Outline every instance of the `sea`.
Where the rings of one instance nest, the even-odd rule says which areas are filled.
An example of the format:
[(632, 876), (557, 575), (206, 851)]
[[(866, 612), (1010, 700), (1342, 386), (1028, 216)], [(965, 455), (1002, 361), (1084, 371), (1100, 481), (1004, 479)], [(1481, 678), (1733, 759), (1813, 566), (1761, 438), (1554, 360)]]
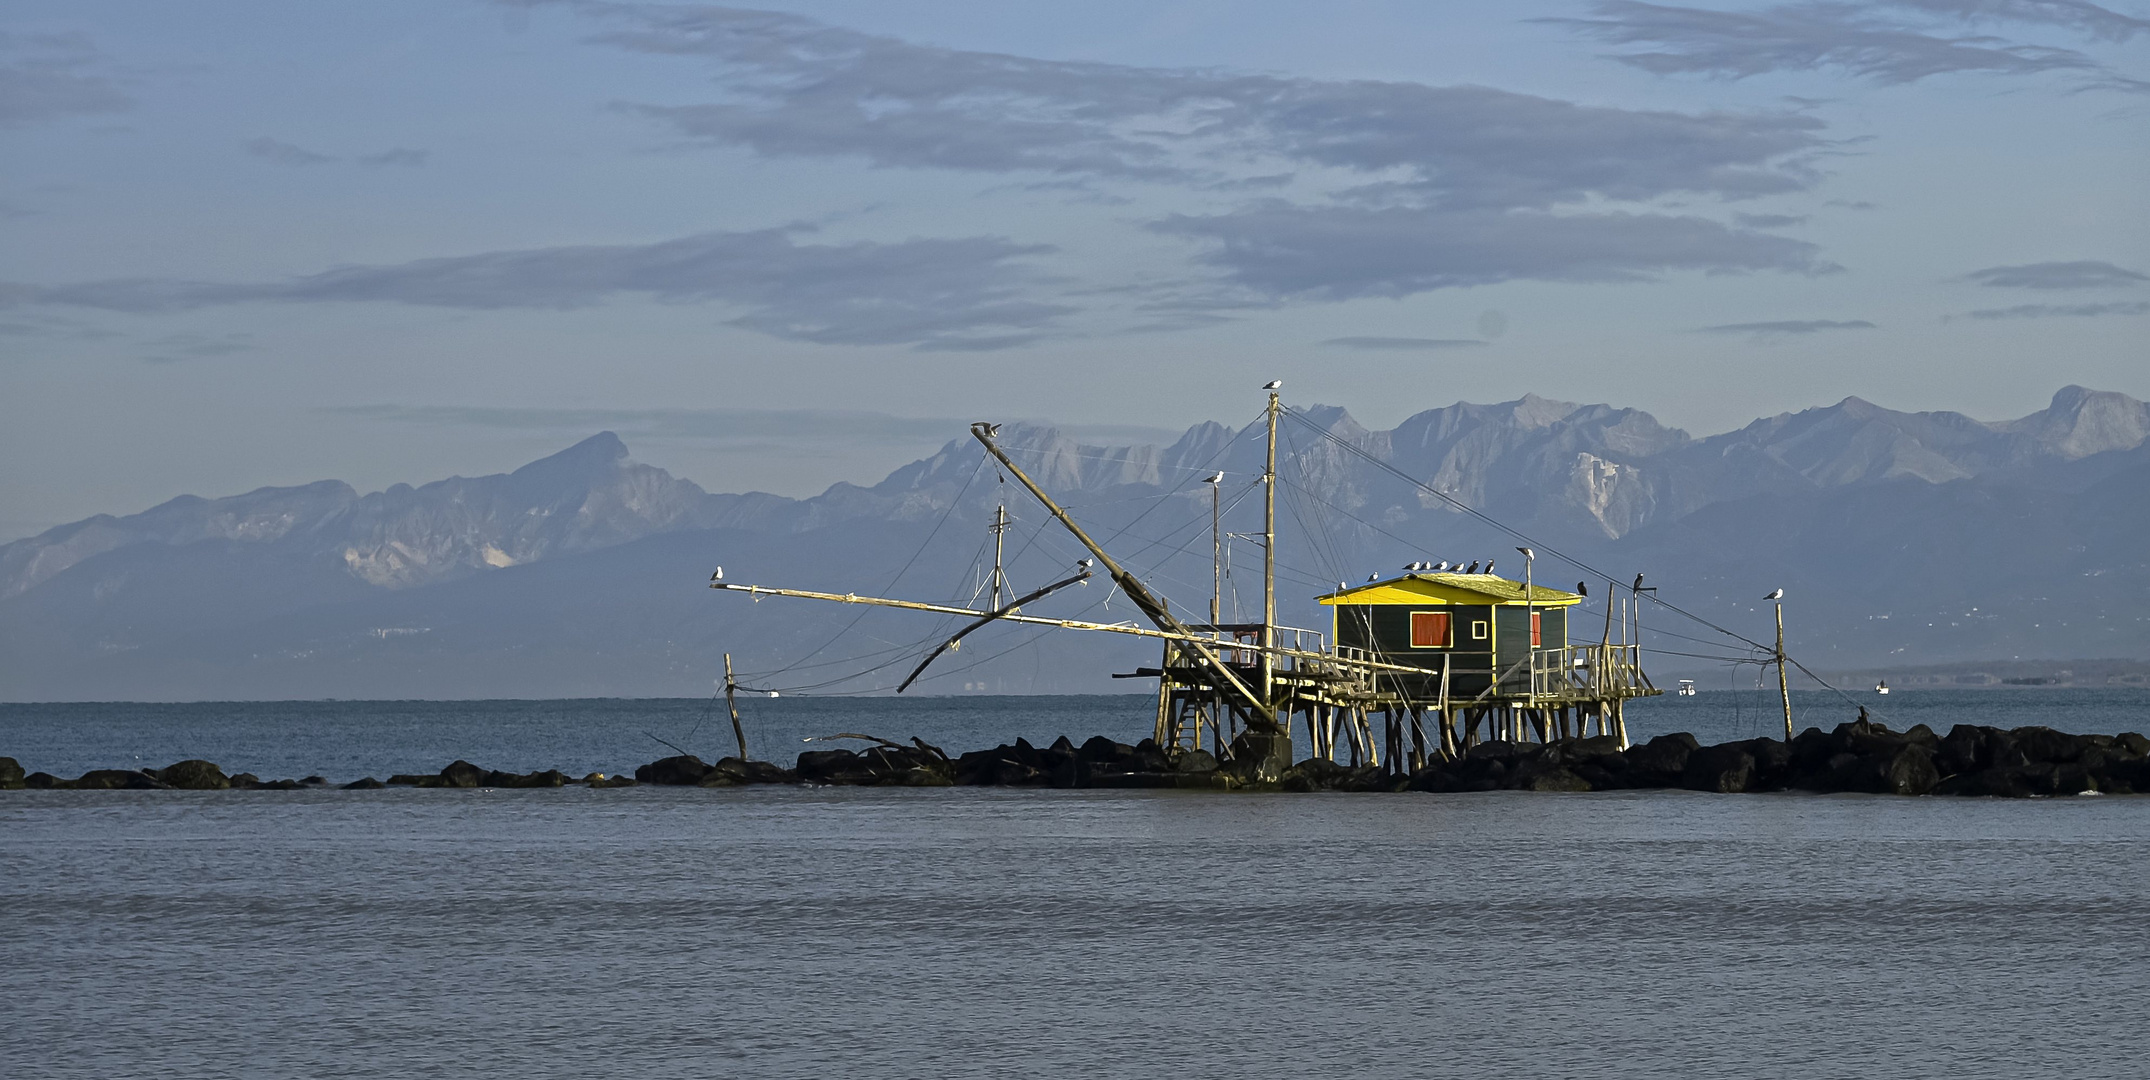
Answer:
[[(1667, 792), (1334, 795), (962, 789), (572, 787), (534, 790), (0, 791), (0, 1073), (10, 1077), (1429, 1077), (2141, 1077), (2150, 1011), (2150, 797), (2092, 796), (2031, 800)], [(268, 778), (432, 772), (456, 757), (497, 769), (621, 772), (683, 748), (710, 759), (736, 750), (721, 701), (600, 700), (0, 705), (0, 753), (58, 775), (200, 757)], [(754, 756), (784, 759), (823, 735), (919, 736), (953, 753), (1025, 738), (1142, 737), (1151, 701), (1129, 698), (741, 699), (742, 725)], [(1891, 727), (2040, 724), (2075, 731), (2150, 730), (2150, 690), (2123, 688), (1795, 695), (1795, 722), (1828, 728), (1865, 708)], [(1712, 691), (1637, 703), (1631, 735), (1690, 730), (1706, 742), (1782, 731), (1774, 695)]]

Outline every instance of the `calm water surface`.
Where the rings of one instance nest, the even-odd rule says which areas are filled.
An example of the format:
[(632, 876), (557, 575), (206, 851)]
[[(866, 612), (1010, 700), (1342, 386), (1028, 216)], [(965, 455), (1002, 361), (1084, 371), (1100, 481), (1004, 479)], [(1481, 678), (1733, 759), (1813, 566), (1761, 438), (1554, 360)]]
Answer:
[[(0, 792), (0, 1070), (10, 1077), (217, 1076), (967, 1076), (2006, 1077), (2139, 1077), (2150, 1002), (2150, 797), (2092, 797), (2023, 801), (1682, 793), (1299, 796), (969, 790), (568, 788), (536, 791)], [(151, 760), (198, 754), (268, 774), (433, 768), (454, 755), (501, 767), (617, 767), (651, 758), (638, 728), (692, 717), (699, 702), (167, 707), (7, 707), (4, 752), (57, 772), (111, 762), (127, 739), (163, 733)], [(942, 738), (950, 748), (1144, 725), (1140, 701), (1024, 702), (1036, 731), (950, 706), (858, 704), (841, 727)], [(787, 701), (799, 731), (845, 717)]]

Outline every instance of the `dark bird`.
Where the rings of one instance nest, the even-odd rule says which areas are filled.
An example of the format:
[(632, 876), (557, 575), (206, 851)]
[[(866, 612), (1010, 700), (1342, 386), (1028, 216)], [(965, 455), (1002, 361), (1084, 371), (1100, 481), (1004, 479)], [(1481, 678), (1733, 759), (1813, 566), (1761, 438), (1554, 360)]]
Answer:
[(1782, 589), (1778, 588), (1762, 598), (1766, 601), (1772, 601), (1781, 600), (1784, 594)]
[(1271, 380), (1262, 387), (1266, 390), (1276, 390), (1281, 388), (1282, 384), (1282, 380)]
[(1094, 564), (1094, 560), (1090, 558), (1086, 558), (1078, 561), (1078, 567), (1084, 569), (1088, 569)]
[(1631, 590), (1638, 592), (1641, 590), (1644, 577), (1643, 573), (1638, 573), (1635, 577)]
[(999, 431), (1002, 425), (999, 423), (992, 423), (987, 426), (987, 435), (990, 437), (997, 437)]
[(1470, 574), (1477, 574), (1479, 565), (1477, 561), (1473, 561), (1463, 573)]
[(1483, 573), (1492, 574), (1494, 571), (1494, 566), (1495, 564), (1493, 560), (1487, 560)]
[(1587, 597), (1588, 593), (1586, 582), (1579, 582), (1576, 589), (1577, 595)]
[(709, 581), (714, 582), (722, 580), (723, 576), (723, 570), (721, 566), (718, 566)]

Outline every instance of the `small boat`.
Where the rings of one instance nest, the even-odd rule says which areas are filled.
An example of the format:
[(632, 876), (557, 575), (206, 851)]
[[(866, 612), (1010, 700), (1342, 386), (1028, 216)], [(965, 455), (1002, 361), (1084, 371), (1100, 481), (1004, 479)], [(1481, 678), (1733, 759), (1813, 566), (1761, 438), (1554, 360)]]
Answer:
[(1891, 692), (1885, 681), (1877, 681), (1875, 692), (1880, 695), (1886, 695)]
[(1693, 680), (1683, 679), (1678, 681), (1680, 682), (1675, 694), (1679, 696), (1695, 696), (1697, 691)]

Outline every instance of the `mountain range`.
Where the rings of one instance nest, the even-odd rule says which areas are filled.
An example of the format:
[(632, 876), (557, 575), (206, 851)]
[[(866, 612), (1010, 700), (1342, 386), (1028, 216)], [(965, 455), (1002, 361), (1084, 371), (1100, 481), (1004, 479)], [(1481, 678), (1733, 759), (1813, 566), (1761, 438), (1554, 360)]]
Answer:
[[(0, 698), (11, 700), (705, 695), (727, 651), (753, 684), (809, 693), (885, 689), (947, 632), (940, 617), (710, 592), (703, 584), (722, 565), (729, 580), (977, 605), (989, 576), (993, 508), (1007, 506), (1006, 566), (1018, 592), (1061, 577), (1083, 551), (965, 435), (869, 487), (841, 483), (812, 498), (714, 493), (640, 461), (609, 431), (510, 473), (361, 493), (336, 480), (213, 499), (183, 496), (136, 515), (93, 517), (0, 547)], [(1498, 560), (1503, 575), (1522, 576), (1521, 545), (1534, 546), (1540, 583), (1590, 583), (1590, 620), (1604, 618), (1608, 584), (1641, 573), (1688, 616), (1645, 600), (1640, 614), (1658, 673), (1724, 680), (1725, 659), (1751, 650), (1708, 624), (1760, 641), (1775, 631), (1760, 595), (1785, 587), (1790, 651), (1817, 671), (1974, 659), (2150, 655), (2150, 407), (2126, 395), (2069, 386), (2042, 411), (2006, 422), (1891, 410), (1854, 398), (1698, 439), (1635, 409), (1539, 399), (1433, 408), (1379, 432), (1328, 406), (1293, 409), (1279, 431), (1278, 552), (1283, 621), (1320, 628), (1313, 595), (1417, 559)], [(1258, 610), (1262, 428), (1201, 423), (1168, 446), (1087, 446), (1050, 427), (1009, 425), (999, 437), (1021, 466), (1180, 610), (1206, 615), (1213, 577), (1208, 474), (1221, 469), (1227, 618)], [(992, 627), (941, 660), (914, 693), (1140, 690), (1108, 674), (1154, 660), (1149, 647), (1121, 637)], [(1035, 604), (1035, 611), (1114, 621), (1137, 614), (1101, 580)]]

